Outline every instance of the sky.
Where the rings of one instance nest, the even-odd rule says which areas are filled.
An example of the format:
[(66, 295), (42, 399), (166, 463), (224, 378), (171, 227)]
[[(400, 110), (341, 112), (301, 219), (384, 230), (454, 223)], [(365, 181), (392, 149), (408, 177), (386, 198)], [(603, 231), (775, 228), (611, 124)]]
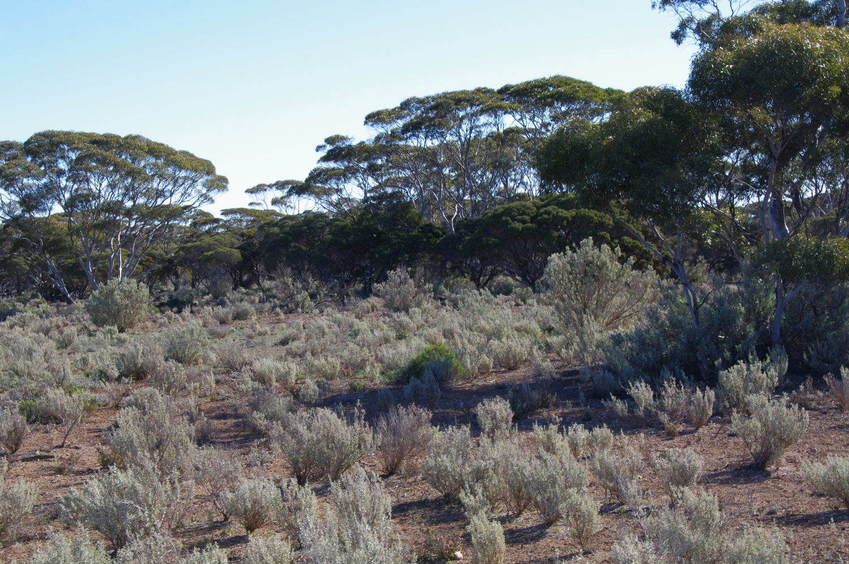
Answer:
[(340, 133), (360, 138), (369, 136), (362, 124), (364, 116), (374, 110), (394, 106), (408, 97), (482, 86), (491, 87), (559, 74), (627, 90), (644, 85), (684, 85), (693, 49), (676, 45), (668, 36), (675, 23), (671, 15), (652, 11), (649, 0), (431, 0), (427, 2), (396, 0), (325, 1), (257, 0), (99, 0), (0, 0), (0, 139), (22, 141), (37, 131), (56, 129), (143, 135), (210, 160), (230, 182), (230, 192), (219, 197), (209, 211), (246, 205), (251, 200), (243, 191), (253, 185), (291, 178), (302, 179), (317, 161), (316, 147), (327, 136)]

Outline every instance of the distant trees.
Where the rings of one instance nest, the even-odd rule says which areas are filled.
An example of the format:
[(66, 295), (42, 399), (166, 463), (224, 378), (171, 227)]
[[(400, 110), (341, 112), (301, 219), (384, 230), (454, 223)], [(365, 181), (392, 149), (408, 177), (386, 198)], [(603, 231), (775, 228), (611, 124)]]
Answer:
[(56, 239), (67, 240), (58, 246), (71, 255), (91, 288), (96, 289), (103, 281), (133, 276), (146, 252), (169, 236), (173, 227), (184, 220), (188, 213), (212, 201), (212, 195), (226, 190), (228, 180), (216, 174), (214, 166), (208, 161), (137, 135), (124, 136), (62, 131), (46, 131), (34, 135), (23, 143), (0, 142), (0, 217), (5, 223), (6, 234), (17, 244), (17, 252), (26, 252), (39, 258), (55, 288), (68, 300), (73, 299), (66, 277), (66, 267), (57, 253)]

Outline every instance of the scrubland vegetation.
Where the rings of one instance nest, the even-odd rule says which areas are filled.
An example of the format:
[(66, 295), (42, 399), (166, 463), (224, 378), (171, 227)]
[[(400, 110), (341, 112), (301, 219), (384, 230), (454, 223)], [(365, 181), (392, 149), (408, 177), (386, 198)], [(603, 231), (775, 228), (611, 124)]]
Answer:
[[(687, 90), (648, 87), (626, 93), (563, 77), (414, 98), (365, 118), (375, 137), (358, 142), (340, 135), (327, 138), (318, 165), (307, 178), (257, 186), (248, 191), (268, 206), (225, 211), (222, 219), (200, 211), (227, 183), (210, 162), (141, 137), (51, 131), (0, 146), (0, 560), (24, 563), (336, 563), (471, 562), (761, 563), (845, 561), (849, 501), (849, 250), (846, 221), (849, 214), (849, 50), (843, 1), (731, 2), (732, 14), (711, 2), (664, 0), (654, 6), (680, 16), (673, 38), (698, 45)], [(286, 214), (295, 200), (312, 200), (312, 211)]]

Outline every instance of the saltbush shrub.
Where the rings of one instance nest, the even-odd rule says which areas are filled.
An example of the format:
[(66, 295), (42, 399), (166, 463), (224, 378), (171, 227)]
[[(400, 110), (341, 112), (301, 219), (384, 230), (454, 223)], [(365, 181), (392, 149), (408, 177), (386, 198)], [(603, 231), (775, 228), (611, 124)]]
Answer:
[(24, 521), (32, 512), (36, 498), (37, 492), (35, 486), (23, 481), (9, 482), (0, 474), (0, 540), (15, 540), (17, 532)]
[(764, 469), (771, 466), (779, 466), (783, 460), (786, 449), (798, 441), (808, 428), (809, 418), (807, 412), (797, 406), (790, 406), (785, 398), (770, 400), (762, 395), (750, 395), (745, 400), (751, 412), (749, 417), (737, 414), (732, 415), (732, 431), (742, 439), (753, 457), (755, 466)]
[(28, 564), (110, 564), (114, 562), (103, 547), (91, 539), (87, 531), (83, 529), (74, 535), (70, 536), (57, 532), (52, 533), (49, 537), (47, 545), (32, 557)]
[(242, 478), (234, 490), (227, 495), (224, 502), (228, 515), (237, 522), (250, 534), (256, 530), (272, 523), (282, 510), (282, 502), (278, 488), (270, 480), (258, 478)]
[(286, 539), (276, 536), (251, 536), (248, 543), (245, 548), (242, 560), (242, 564), (291, 564), (294, 560), (296, 554), (291, 545)]
[(431, 423), (431, 411), (414, 405), (408, 407), (400, 406), (393, 407), (379, 418), (376, 428), (380, 456), (384, 472), (390, 475), (399, 471), (414, 458), (426, 452), (434, 432)]
[(808, 462), (802, 464), (802, 473), (816, 494), (834, 498), (840, 501), (849, 510), (849, 458), (843, 457), (830, 456), (824, 463)]
[(513, 412), (509, 402), (505, 399), (500, 397), (496, 397), (483, 400), (475, 406), (474, 411), (482, 433), (486, 438), (497, 440), (502, 440), (508, 438), (512, 432)]
[(273, 426), (270, 435), (272, 442), (285, 456), (295, 476), (300, 484), (328, 477), (338, 479), (342, 474), (366, 455), (374, 447), (374, 435), (369, 425), (365, 422), (362, 410), (356, 410), (351, 421), (347, 421), (336, 412), (325, 408), (315, 408), (297, 412), (290, 415), (283, 424)]
[(664, 451), (653, 457), (652, 464), (658, 477), (666, 492), (674, 501), (678, 495), (682, 488), (695, 486), (701, 476), (704, 465), (704, 459), (695, 451), (689, 448), (672, 448)]
[(422, 474), (427, 482), (445, 497), (455, 497), (459, 495), (467, 481), (471, 455), (472, 442), (469, 428), (465, 426), (456, 426), (436, 431), (431, 441), (429, 453), (422, 466)]
[(2, 408), (0, 411), (0, 444), (7, 456), (13, 454), (18, 451), (29, 432), (29, 427), (25, 418), (19, 411), (12, 408)]
[(187, 365), (193, 365), (201, 363), (209, 354), (209, 334), (202, 325), (193, 322), (181, 327), (177, 327), (163, 334), (163, 349), (166, 358)]
[(143, 321), (149, 310), (150, 295), (148, 289), (144, 284), (132, 279), (126, 279), (120, 280), (114, 279), (102, 285), (93, 292), (86, 303), (86, 309), (93, 323), (98, 326), (114, 326), (120, 331), (125, 331), (137, 325)]
[(757, 394), (771, 396), (782, 381), (787, 371), (788, 363), (786, 354), (781, 350), (773, 352), (769, 359), (762, 361), (752, 358), (745, 362), (741, 361), (728, 369), (719, 373), (719, 387), (724, 407), (729, 411), (736, 410), (747, 412), (751, 409), (746, 402), (748, 396)]
[(473, 562), (484, 564), (505, 564), (506, 560), (506, 545), (503, 528), (498, 521), (490, 520), (483, 514), (477, 513), (470, 516), (469, 523), (467, 529), (471, 538)]

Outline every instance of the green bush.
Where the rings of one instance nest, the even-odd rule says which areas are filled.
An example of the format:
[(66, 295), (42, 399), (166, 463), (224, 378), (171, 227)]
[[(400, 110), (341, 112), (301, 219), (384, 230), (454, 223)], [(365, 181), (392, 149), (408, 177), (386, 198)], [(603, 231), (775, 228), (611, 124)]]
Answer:
[(467, 370), (455, 353), (442, 344), (435, 344), (427, 346), (411, 359), (399, 376), (404, 383), (416, 377), (422, 381), (429, 372), (438, 382), (445, 382), (464, 377), (468, 374)]
[(143, 320), (149, 310), (150, 297), (148, 288), (140, 282), (130, 279), (111, 280), (93, 292), (86, 304), (86, 309), (93, 323), (98, 326), (114, 326), (120, 331), (125, 331), (135, 326)]

